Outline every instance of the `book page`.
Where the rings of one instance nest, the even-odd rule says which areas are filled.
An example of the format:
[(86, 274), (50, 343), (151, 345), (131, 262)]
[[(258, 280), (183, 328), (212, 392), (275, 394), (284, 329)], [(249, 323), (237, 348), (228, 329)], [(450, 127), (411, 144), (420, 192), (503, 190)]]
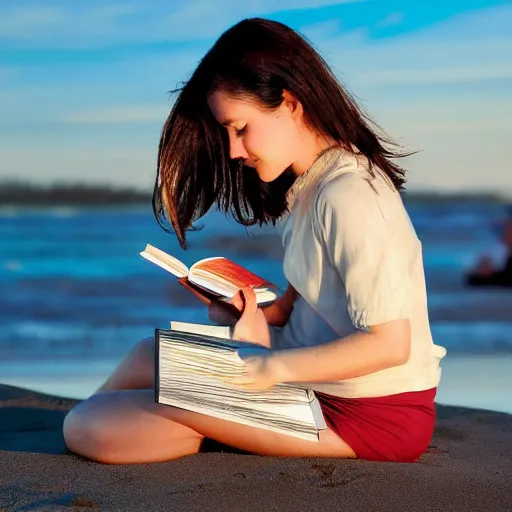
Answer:
[(237, 288), (227, 281), (220, 278), (218, 278), (200, 270), (195, 270), (194, 274), (189, 274), (188, 281), (193, 285), (202, 289), (212, 292), (218, 296), (230, 299), (238, 292), (239, 288)]
[(139, 253), (142, 257), (173, 274), (174, 275), (179, 278), (187, 277), (189, 273), (188, 267), (178, 259), (147, 243), (145, 250)]
[(272, 303), (276, 300), (277, 296), (277, 295), (274, 291), (267, 288), (261, 288), (255, 290), (256, 300), (259, 305)]
[(219, 326), (215, 325), (199, 324), (176, 321), (170, 321), (170, 330), (185, 332), (222, 338), (231, 339), (231, 334), (229, 326)]
[[(233, 296), (241, 289), (220, 278), (215, 278), (209, 274), (203, 273), (201, 271), (197, 271), (192, 277), (189, 275), (188, 281), (191, 285), (210, 292), (217, 295), (216, 300), (222, 301), (229, 305)], [(255, 290), (256, 300), (257, 304), (270, 304), (277, 298), (277, 294), (273, 291), (267, 288), (256, 288)]]
[(169, 405), (218, 418), (243, 424), (248, 426), (260, 428), (282, 434), (288, 435), (313, 442), (319, 442), (318, 432), (312, 429), (309, 431), (300, 431), (290, 427), (281, 427), (274, 424), (270, 424), (259, 418), (256, 414), (252, 417), (242, 416), (236, 410), (232, 411), (227, 411), (219, 408), (218, 404), (212, 403), (208, 405), (198, 404), (189, 399), (178, 399), (171, 394), (161, 394), (157, 396), (157, 403)]
[(229, 287), (235, 290), (248, 286), (256, 288), (265, 287), (269, 284), (264, 279), (251, 272), (242, 266), (224, 257), (217, 257), (202, 260), (194, 264), (190, 270), (189, 279), (193, 282), (195, 277), (204, 279), (207, 278), (220, 286)]
[[(191, 333), (157, 329), (156, 338), (158, 359), (156, 376), (155, 397), (159, 403), (165, 403), (237, 422), (248, 424), (311, 440), (318, 440), (318, 427), (322, 428), (321, 414), (314, 410), (311, 402), (316, 399), (310, 390), (287, 384), (278, 384), (269, 389), (258, 391), (238, 388), (229, 384), (230, 379), (243, 374), (245, 366), (240, 356), (240, 343)], [(263, 346), (259, 350), (268, 351)]]

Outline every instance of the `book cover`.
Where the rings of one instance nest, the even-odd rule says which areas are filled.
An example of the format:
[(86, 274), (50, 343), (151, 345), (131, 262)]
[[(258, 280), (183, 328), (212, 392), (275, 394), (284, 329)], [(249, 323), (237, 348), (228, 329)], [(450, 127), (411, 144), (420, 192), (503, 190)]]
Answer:
[(169, 272), (178, 278), (178, 282), (208, 306), (214, 300), (220, 300), (228, 304), (232, 298), (243, 287), (250, 286), (255, 290), (257, 304), (269, 304), (277, 298), (277, 286), (267, 281), (235, 262), (224, 257), (216, 257), (203, 259), (195, 263), (189, 268), (176, 258), (151, 245), (147, 244), (145, 249), (139, 253), (142, 257)]
[(318, 401), (311, 390), (292, 384), (278, 384), (267, 390), (258, 391), (242, 389), (228, 384), (231, 378), (243, 375), (244, 369), (243, 357), (268, 354), (269, 349), (261, 346), (190, 332), (157, 329), (155, 333), (156, 346), (155, 355), (155, 402), (178, 407), (204, 414), (313, 441), (318, 441), (318, 431), (326, 427)]

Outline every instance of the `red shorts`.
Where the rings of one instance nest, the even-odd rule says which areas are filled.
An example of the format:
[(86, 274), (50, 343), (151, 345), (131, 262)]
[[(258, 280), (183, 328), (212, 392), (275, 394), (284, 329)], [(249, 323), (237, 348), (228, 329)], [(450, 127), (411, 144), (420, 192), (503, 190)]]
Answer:
[(330, 429), (337, 433), (352, 449), (360, 459), (376, 461), (414, 462), (427, 450), (433, 435), (435, 416), (434, 400), (436, 393), (436, 387), (425, 391), (409, 392), (374, 398), (342, 398), (315, 392), (321, 406), (325, 420)]

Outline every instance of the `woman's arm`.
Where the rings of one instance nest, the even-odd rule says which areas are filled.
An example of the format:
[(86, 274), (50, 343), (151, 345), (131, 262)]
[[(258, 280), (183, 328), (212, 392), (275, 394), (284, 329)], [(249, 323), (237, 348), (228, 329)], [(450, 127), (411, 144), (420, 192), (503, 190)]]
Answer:
[(271, 304), (262, 308), (263, 312), (268, 323), (270, 325), (281, 327), (286, 324), (293, 309), (294, 303), (298, 295), (295, 289), (289, 284), (286, 291)]
[[(314, 226), (326, 252), (327, 260), (336, 270), (343, 283), (343, 290), (331, 290), (332, 293), (345, 293), (346, 304), (340, 299), (340, 307), (345, 308), (356, 330), (354, 334), (327, 344), (274, 352), (271, 356), (247, 360), (247, 374), (238, 382), (256, 388), (267, 387), (279, 382), (316, 382), (346, 379), (366, 375), (406, 363), (409, 357), (411, 341), (410, 316), (413, 299), (411, 274), (414, 270), (421, 247), (413, 233), (406, 231), (407, 225), (397, 225), (397, 199), (390, 190), (382, 189), (378, 195), (366, 181), (356, 174), (349, 174), (325, 189), (314, 208)], [(250, 340), (251, 330), (246, 321), (244, 336)], [(262, 332), (261, 326), (254, 320), (254, 332)], [(404, 231), (397, 234), (399, 227)]]
[(318, 346), (278, 351), (273, 354), (271, 365), (276, 374), (276, 382), (316, 382), (348, 379), (373, 373), (388, 368), (405, 364), (409, 358), (411, 342), (410, 324), (408, 320), (397, 320), (386, 323), (372, 326), (368, 332), (360, 331), (330, 343)]
[(361, 376), (406, 363), (409, 357), (411, 340), (410, 325), (411, 305), (414, 299), (412, 280), (421, 246), (404, 216), (399, 197), (386, 185), (375, 184), (377, 190), (358, 174), (352, 173), (343, 176), (324, 189), (315, 206), (313, 217), (317, 236), (325, 249), (326, 259), (334, 267), (342, 281), (346, 300), (346, 307), (356, 333), (328, 344), (278, 354), (277, 361), (282, 361), (284, 370), (293, 374), (286, 380), (309, 381), (324, 381), (344, 379)]
[(288, 382), (320, 382), (347, 379), (366, 375), (392, 367), (405, 364), (410, 356), (411, 337), (409, 320), (397, 320), (370, 327), (368, 332), (360, 331), (325, 345), (277, 351), (268, 356), (245, 358), (246, 370), (245, 376), (234, 379), (233, 383), (249, 389), (265, 389), (277, 383)]

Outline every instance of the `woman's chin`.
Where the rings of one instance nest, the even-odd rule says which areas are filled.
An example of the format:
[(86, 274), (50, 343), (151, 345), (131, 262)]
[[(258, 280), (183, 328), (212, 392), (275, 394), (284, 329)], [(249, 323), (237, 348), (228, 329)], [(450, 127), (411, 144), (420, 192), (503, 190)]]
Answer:
[(265, 170), (256, 168), (256, 171), (261, 181), (265, 183), (269, 183), (272, 182), (278, 178), (284, 171), (277, 172), (275, 171)]

